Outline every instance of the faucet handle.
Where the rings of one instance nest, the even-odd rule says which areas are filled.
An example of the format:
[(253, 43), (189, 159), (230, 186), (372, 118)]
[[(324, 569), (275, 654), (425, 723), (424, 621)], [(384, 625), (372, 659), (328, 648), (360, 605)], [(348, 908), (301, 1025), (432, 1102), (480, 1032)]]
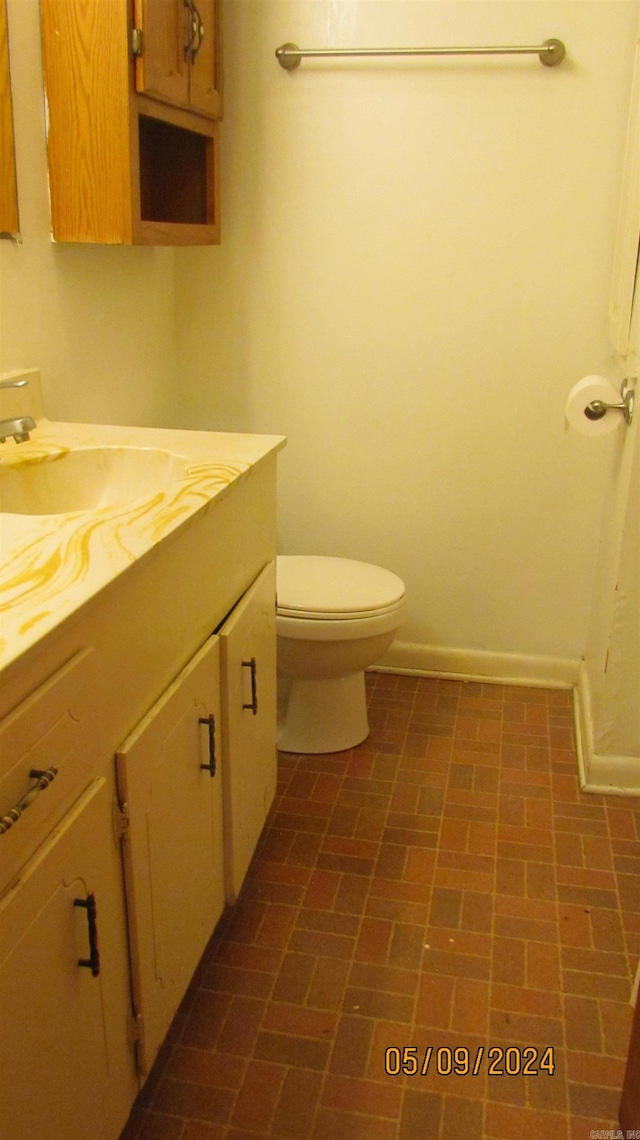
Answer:
[(17, 388), (21, 388), (27, 386), (29, 382), (27, 378), (23, 378), (15, 380), (8, 379), (4, 380), (0, 380), (0, 389)]
[(16, 443), (26, 442), (30, 440), (30, 432), (36, 428), (36, 422), (29, 416), (21, 416), (13, 419), (3, 420), (0, 421), (0, 443), (4, 443), (9, 436), (12, 435)]

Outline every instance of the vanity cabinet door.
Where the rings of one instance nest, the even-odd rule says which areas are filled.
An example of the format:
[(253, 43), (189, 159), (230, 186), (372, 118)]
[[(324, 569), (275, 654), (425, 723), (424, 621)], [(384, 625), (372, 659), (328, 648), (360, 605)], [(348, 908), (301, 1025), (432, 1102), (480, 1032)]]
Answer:
[(126, 821), (123, 849), (130, 941), (134, 1004), (138, 1022), (138, 1064), (142, 1074), (147, 1074), (224, 907), (221, 768), (219, 753), (219, 644), (216, 636), (209, 639), (116, 753), (119, 801)]
[(220, 630), (222, 661), (223, 776), (225, 822), (225, 886), (227, 903), (236, 901), (275, 794), (277, 774), (276, 727), (276, 664), (275, 563), (271, 562), (238, 603)]
[[(9, 1140), (88, 1140), (111, 1140), (123, 1129), (136, 1088), (134, 1056), (127, 1040), (130, 1000), (120, 886), (119, 852), (113, 836), (111, 794), (104, 778), (95, 780), (23, 868), (19, 880), (0, 898), (0, 1134)], [(96, 932), (99, 961), (93, 954), (93, 967), (79, 963), (92, 961), (90, 930)], [(96, 905), (95, 919), (82, 904), (92, 897)]]

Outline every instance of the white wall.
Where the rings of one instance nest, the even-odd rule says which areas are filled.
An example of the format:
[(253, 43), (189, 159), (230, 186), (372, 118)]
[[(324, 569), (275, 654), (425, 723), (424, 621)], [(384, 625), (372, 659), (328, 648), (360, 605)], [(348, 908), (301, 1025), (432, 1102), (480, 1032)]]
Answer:
[[(325, 553), (373, 560), (398, 572), (408, 584), (409, 617), (401, 637), (411, 642), (494, 652), (578, 658), (585, 648), (604, 498), (620, 445), (618, 436), (592, 441), (564, 432), (563, 411), (568, 388), (585, 373), (602, 372), (618, 379), (620, 369), (605, 334), (638, 8), (636, 0), (573, 2), (474, 0), (226, 0), (226, 112), (223, 127), (223, 244), (217, 251), (187, 250), (176, 253), (181, 423), (193, 427), (284, 432), (290, 437), (280, 468), (280, 550)], [(569, 58), (558, 69), (543, 68), (535, 58), (308, 62), (289, 75), (275, 63), (274, 48), (289, 39), (303, 46), (540, 42), (551, 35), (565, 41)]]
[(26, 367), (40, 367), (47, 411), (51, 419), (169, 426), (174, 418), (176, 359), (175, 334), (174, 251), (160, 250), (54, 245), (50, 238), (38, 0), (9, 0), (8, 11), (22, 245), (0, 240), (0, 372)]
[[(186, 426), (287, 432), (290, 444), (281, 459), (280, 548), (369, 558), (397, 570), (407, 581), (411, 612), (402, 636), (412, 642), (506, 653), (578, 657), (585, 649), (602, 523), (621, 455), (621, 435), (591, 442), (564, 432), (563, 409), (567, 390), (581, 374), (600, 370), (615, 378), (618, 366), (606, 337), (606, 316), (638, 6), (636, 1), (575, 3), (483, 0), (226, 0), (226, 114), (223, 129), (223, 245), (217, 250), (117, 249), (53, 245), (49, 240), (44, 123), (37, 0), (8, 0), (23, 245), (0, 242), (0, 370), (40, 366), (51, 416), (80, 420)], [(288, 76), (272, 55), (280, 42), (352, 44), (539, 42), (550, 34), (565, 39), (569, 57), (559, 69), (543, 69), (535, 59), (307, 63)]]

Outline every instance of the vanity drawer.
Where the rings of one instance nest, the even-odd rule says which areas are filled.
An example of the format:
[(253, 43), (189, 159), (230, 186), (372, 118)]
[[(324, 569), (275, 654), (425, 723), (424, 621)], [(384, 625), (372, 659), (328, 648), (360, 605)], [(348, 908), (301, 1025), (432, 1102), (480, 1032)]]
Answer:
[(97, 747), (92, 712), (101, 692), (99, 655), (89, 648), (79, 651), (0, 722), (0, 893), (13, 880), (23, 865), (89, 783), (94, 766)]

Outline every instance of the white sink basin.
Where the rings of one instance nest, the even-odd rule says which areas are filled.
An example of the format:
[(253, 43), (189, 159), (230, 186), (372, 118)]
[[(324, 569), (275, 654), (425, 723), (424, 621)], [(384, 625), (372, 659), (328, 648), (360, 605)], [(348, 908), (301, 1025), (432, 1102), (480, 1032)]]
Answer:
[(25, 515), (63, 514), (122, 506), (152, 498), (169, 487), (185, 474), (185, 461), (165, 451), (148, 448), (100, 447), (65, 451), (58, 454), (16, 457), (15, 462), (0, 466), (0, 512)]

